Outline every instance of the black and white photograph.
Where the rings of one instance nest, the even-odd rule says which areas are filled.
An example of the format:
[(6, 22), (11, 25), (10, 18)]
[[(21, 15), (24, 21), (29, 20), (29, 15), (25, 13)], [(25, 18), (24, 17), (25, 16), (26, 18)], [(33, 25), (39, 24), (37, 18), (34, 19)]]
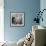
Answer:
[(24, 13), (19, 13), (11, 12), (11, 21), (10, 19), (11, 23), (11, 26), (24, 26)]

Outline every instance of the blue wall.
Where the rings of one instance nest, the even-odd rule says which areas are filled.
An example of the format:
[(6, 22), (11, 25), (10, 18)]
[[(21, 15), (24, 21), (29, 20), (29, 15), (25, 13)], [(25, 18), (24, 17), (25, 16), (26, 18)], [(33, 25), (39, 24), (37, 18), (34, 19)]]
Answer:
[[(5, 25), (4, 30), (4, 34), (5, 38), (4, 36), (5, 40), (10, 41), (17, 41), (21, 38), (25, 36), (32, 28), (32, 24), (34, 24), (33, 20), (34, 18), (34, 17), (38, 16), (34, 13), (38, 10), (39, 12), (40, 6), (40, 0), (4, 0), (4, 27)], [(11, 11), (20, 12), (24, 12), (25, 14), (25, 26), (23, 27), (10, 27), (10, 13)]]
[[(40, 21), (40, 25), (45, 26), (46, 28), (46, 10), (43, 12), (42, 18), (43, 16), (43, 21), (44, 22)], [(43, 11), (41, 10), (46, 9), (46, 4), (46, 0), (41, 0), (40, 3), (40, 10)]]

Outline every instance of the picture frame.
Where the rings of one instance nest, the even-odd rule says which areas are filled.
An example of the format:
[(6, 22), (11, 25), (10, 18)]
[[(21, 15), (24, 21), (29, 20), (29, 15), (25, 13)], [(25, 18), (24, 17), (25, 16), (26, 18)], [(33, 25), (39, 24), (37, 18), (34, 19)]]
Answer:
[(17, 25), (17, 27), (20, 26), (18, 27), (24, 26), (24, 20), (25, 16), (24, 18), (24, 12), (11, 12), (10, 15), (10, 24), (12, 27), (16, 27)]

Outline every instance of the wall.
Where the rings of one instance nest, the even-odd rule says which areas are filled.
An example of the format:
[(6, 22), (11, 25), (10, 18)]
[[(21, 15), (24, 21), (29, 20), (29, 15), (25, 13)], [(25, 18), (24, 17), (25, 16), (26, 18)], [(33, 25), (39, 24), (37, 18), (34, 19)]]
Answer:
[[(40, 3), (40, 7), (41, 11), (44, 9), (46, 9), (46, 0), (41, 0)], [(45, 21), (46, 17), (46, 11), (44, 11), (43, 14), (43, 16), (42, 16), (44, 20), (43, 19), (43, 23), (41, 20), (40, 25), (41, 25), (46, 27), (46, 19)]]
[[(10, 41), (17, 41), (21, 38), (25, 36), (30, 30), (31, 32), (32, 26), (32, 24), (36, 24), (33, 22), (34, 17), (38, 16), (34, 13), (40, 10), (40, 0), (4, 0), (4, 36), (5, 40)], [(20, 12), (24, 12), (25, 14), (25, 26), (23, 27), (10, 27), (10, 13), (11, 11)]]

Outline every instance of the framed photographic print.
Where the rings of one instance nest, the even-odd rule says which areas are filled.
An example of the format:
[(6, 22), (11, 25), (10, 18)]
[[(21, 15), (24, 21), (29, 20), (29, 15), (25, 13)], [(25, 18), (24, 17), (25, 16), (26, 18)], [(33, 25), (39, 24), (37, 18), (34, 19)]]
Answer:
[(10, 20), (11, 26), (24, 26), (24, 13), (15, 12), (11, 12), (10, 14), (11, 16)]

